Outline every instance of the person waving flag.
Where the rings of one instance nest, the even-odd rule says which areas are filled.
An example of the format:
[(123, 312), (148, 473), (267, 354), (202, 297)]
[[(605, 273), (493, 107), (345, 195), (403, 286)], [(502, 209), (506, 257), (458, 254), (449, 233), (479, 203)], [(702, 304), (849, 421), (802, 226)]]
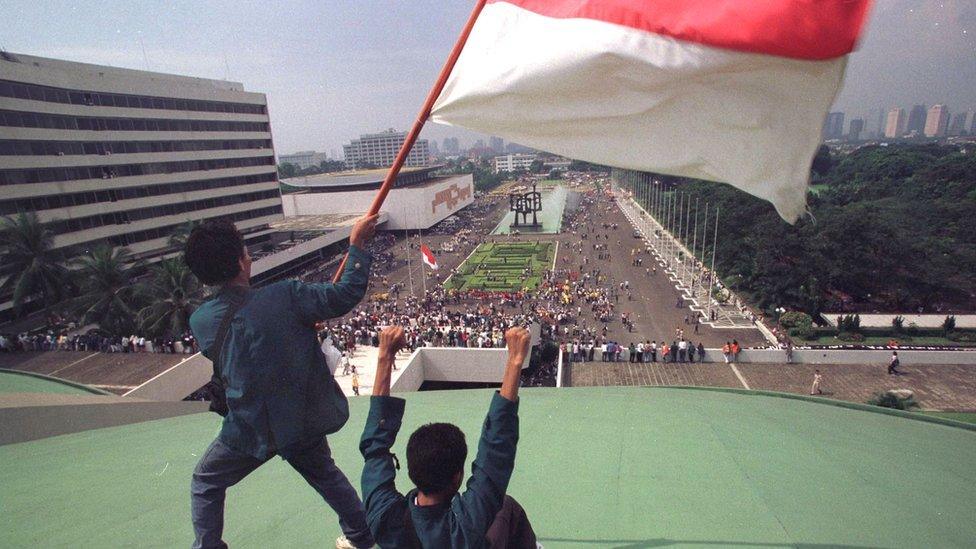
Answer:
[(487, 0), (433, 106), (430, 120), (500, 136), (517, 143), (572, 158), (610, 166), (725, 182), (771, 202), (783, 218), (794, 223), (805, 210), (810, 166), (818, 148), (824, 119), (842, 83), (847, 55), (856, 47), (870, 4), (870, 0)]

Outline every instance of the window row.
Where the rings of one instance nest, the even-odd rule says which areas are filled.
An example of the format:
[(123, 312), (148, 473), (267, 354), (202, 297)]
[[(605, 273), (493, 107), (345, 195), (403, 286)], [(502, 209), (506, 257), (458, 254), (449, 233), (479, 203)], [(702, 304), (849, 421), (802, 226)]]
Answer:
[(200, 210), (230, 206), (279, 197), (279, 193), (277, 189), (191, 201), (168, 204), (70, 219), (56, 220), (46, 224), (54, 235), (80, 231), (108, 225), (124, 224), (171, 215), (177, 215)]
[(67, 130), (110, 131), (159, 131), (182, 132), (212, 131), (233, 132), (268, 132), (269, 124), (264, 122), (189, 120), (126, 118), (93, 117), (12, 111), (0, 111), (0, 126), (39, 128)]
[(54, 141), (0, 140), (0, 156), (28, 156), (51, 155), (56, 156), (73, 155), (158, 153), (165, 152), (182, 152), (218, 150), (264, 149), (272, 147), (271, 140), (258, 139), (252, 140), (153, 141), (121, 141), (99, 142)]
[(208, 170), (273, 165), (274, 159), (271, 155), (257, 157), (179, 161), (105, 166), (40, 168), (11, 170), (0, 170), (0, 186), (49, 182), (96, 179), (111, 179), (117, 177), (139, 176)]
[(263, 174), (153, 185), (142, 185), (133, 187), (76, 193), (68, 193), (28, 198), (0, 201), (0, 215), (8, 215), (24, 212), (32, 212), (91, 204), (152, 197), (157, 196), (255, 184), (276, 181), (276, 172), (271, 172)]
[(261, 105), (188, 99), (169, 98), (74, 90), (0, 80), (0, 96), (39, 101), (79, 105), (193, 111), (256, 114), (266, 114), (266, 107)]
[[(102, 242), (116, 247), (127, 246), (140, 242), (161, 238), (167, 238), (182, 224), (176, 224), (130, 233), (116, 235), (97, 241), (86, 243), (84, 247), (89, 249)], [(219, 217), (233, 222), (238, 222), (282, 213), (282, 205), (277, 205), (241, 212)]]

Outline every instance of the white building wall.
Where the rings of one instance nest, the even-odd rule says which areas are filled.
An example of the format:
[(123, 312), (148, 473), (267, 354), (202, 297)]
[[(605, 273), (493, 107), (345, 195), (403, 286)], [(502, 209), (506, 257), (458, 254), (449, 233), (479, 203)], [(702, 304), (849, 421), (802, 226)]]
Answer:
[[(385, 228), (391, 230), (426, 229), (472, 203), (473, 199), (473, 176), (468, 174), (448, 178), (428, 186), (398, 189), (394, 188), (387, 197), (382, 209), (390, 218)], [(283, 194), (282, 200), (285, 217), (307, 215), (338, 214), (358, 214), (368, 211), (377, 191), (371, 190), (324, 193), (301, 193)]]

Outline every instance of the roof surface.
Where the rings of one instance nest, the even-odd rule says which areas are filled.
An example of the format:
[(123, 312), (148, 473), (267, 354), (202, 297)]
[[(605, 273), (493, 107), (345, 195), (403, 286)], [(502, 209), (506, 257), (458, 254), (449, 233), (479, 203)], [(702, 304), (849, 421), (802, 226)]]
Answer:
[[(508, 492), (523, 504), (544, 547), (762, 546), (923, 547), (967, 546), (976, 538), (976, 466), (976, 431), (795, 398), (677, 388), (524, 389), (520, 406), (521, 436), (516, 470)], [(2, 505), (7, 527), (0, 531), (0, 546), (143, 547), (187, 547), (191, 542), (188, 487), (191, 469), (220, 426), (214, 414), (195, 414), (0, 447)], [(340, 534), (334, 514), (286, 463), (275, 458), (228, 492), (224, 538), (233, 547), (284, 547), (327, 546)], [(403, 431), (394, 451), (404, 460), (406, 437), (416, 426), (435, 420), (456, 422), (466, 433), (473, 452), (491, 391), (447, 391), (409, 394)], [(357, 445), (369, 399), (351, 398), (351, 418), (345, 429), (329, 439), (335, 459), (357, 486), (361, 463)], [(397, 484), (408, 489), (405, 462)]]
[(18, 372), (0, 371), (0, 394), (21, 393), (49, 393), (83, 395), (91, 395), (97, 391), (53, 378)]

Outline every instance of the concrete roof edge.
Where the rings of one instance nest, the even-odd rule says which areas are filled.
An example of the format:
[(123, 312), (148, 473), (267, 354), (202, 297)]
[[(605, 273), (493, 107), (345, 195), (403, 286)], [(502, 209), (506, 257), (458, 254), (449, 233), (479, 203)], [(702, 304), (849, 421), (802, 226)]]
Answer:
[(23, 371), (4, 368), (0, 368), (0, 373), (8, 373), (32, 377), (58, 383), (80, 389), (96, 395), (118, 396), (113, 393), (75, 382), (34, 372)]
[(972, 424), (934, 416), (928, 416), (919, 413), (857, 403), (797, 394), (765, 390), (750, 390), (739, 388), (696, 386), (647, 386), (641, 388), (652, 389), (669, 389), (694, 390), (740, 394), (754, 396), (765, 396), (805, 401), (825, 405), (882, 414), (925, 422), (960, 428), (971, 431), (976, 432), (976, 424)]

